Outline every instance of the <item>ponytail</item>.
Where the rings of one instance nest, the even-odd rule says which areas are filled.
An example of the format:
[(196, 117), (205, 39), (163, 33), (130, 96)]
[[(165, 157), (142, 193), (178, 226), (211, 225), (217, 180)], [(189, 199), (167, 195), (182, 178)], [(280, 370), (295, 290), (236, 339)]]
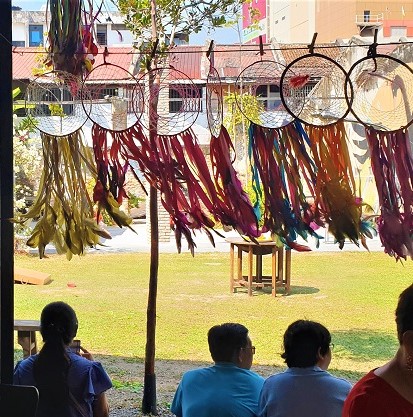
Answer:
[(44, 308), (41, 317), (41, 333), (43, 337), (44, 345), (34, 361), (34, 376), (39, 393), (40, 399), (39, 408), (46, 410), (47, 405), (47, 414), (63, 417), (69, 417), (69, 405), (70, 401), (69, 390), (67, 379), (71, 362), (68, 354), (67, 347), (76, 334), (77, 328), (77, 319), (74, 310), (66, 304), (61, 302), (56, 302), (48, 305)]

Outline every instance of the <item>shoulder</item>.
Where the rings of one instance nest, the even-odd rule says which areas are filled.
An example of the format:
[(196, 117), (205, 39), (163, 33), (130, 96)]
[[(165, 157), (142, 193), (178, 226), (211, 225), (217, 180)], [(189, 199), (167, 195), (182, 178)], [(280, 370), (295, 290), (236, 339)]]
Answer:
[(22, 360), (16, 363), (15, 370), (20, 369), (24, 369), (32, 367), (37, 357), (37, 355), (32, 355), (27, 358)]
[(103, 378), (107, 379), (109, 378), (103, 366), (100, 362), (96, 361), (92, 361), (75, 354), (71, 353), (69, 356), (71, 361), (71, 367), (73, 371), (79, 374), (88, 374), (91, 378), (96, 379)]
[(15, 384), (32, 384), (33, 374), (33, 366), (37, 355), (34, 355), (18, 362), (15, 367), (13, 375), (13, 380)]
[(279, 373), (278, 373), (271, 375), (265, 379), (264, 386), (264, 387), (268, 386), (272, 386), (276, 385), (281, 384), (288, 379), (292, 377), (291, 375), (290, 375), (286, 372), (281, 372)]
[(347, 380), (343, 378), (335, 376), (330, 373), (326, 371), (324, 371), (327, 379), (328, 381), (337, 386), (345, 388), (349, 390), (352, 388), (352, 384)]
[(373, 372), (370, 372), (357, 382), (351, 391), (344, 404), (343, 416), (347, 416), (360, 417), (370, 415), (375, 410), (380, 409), (383, 405), (381, 401), (387, 397), (383, 391), (377, 388), (379, 382), (379, 378), (375, 376)]

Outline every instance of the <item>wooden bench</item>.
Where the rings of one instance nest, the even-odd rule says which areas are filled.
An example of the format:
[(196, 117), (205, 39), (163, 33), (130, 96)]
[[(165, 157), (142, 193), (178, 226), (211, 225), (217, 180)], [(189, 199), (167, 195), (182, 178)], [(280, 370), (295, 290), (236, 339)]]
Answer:
[(14, 330), (17, 331), (17, 339), (18, 343), (22, 346), (23, 350), (23, 354), (24, 358), (37, 353), (37, 347), (36, 332), (40, 330), (40, 321), (36, 320), (14, 320)]
[[(227, 238), (226, 241), (230, 243), (230, 291), (234, 293), (238, 287), (247, 287), (249, 296), (251, 296), (253, 288), (258, 288), (271, 287), (272, 291), (272, 296), (276, 297), (276, 288), (279, 287), (283, 288), (286, 295), (290, 292), (291, 266), (291, 250), (278, 247), (274, 241), (263, 241), (258, 244), (239, 238)], [(271, 262), (272, 268), (271, 275), (263, 275), (262, 256), (271, 254)], [(243, 252), (248, 252), (247, 269), (247, 275), (243, 275), (242, 256)], [(235, 261), (234, 250), (237, 246), (237, 272), (235, 277)], [(256, 272), (253, 276), (253, 270), (254, 258), (255, 257)]]

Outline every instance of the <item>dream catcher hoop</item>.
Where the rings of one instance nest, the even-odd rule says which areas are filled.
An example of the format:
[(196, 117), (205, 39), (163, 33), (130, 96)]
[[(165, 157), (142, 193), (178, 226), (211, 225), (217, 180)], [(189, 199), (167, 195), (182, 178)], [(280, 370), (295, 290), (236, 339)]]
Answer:
[[(292, 122), (293, 118), (281, 101), (280, 96), (281, 75), (286, 67), (278, 62), (267, 60), (262, 60), (254, 63), (245, 68), (238, 76), (235, 84), (236, 92), (235, 97), (237, 105), (244, 116), (253, 123), (268, 128), (280, 128)], [(258, 114), (254, 115), (249, 111), (251, 104), (247, 98), (251, 96), (258, 97), (261, 104), (260, 109)]]
[[(345, 118), (349, 111), (349, 106), (345, 94), (345, 83), (347, 75), (343, 67), (331, 58), (317, 53), (310, 53), (300, 57), (291, 62), (285, 69), (281, 77), (281, 100), (286, 110), (295, 118), (308, 125), (321, 126), (327, 126)], [(351, 89), (347, 92), (352, 95)]]
[(212, 41), (210, 47), (207, 53), (207, 57), (209, 57), (210, 62), (210, 66), (207, 78), (206, 89), (206, 108), (208, 125), (212, 135), (216, 137), (219, 135), (223, 122), (223, 94), (221, 80), (217, 70), (214, 68), (214, 60), (212, 48), (214, 43)]
[(135, 125), (140, 120), (142, 113), (142, 108), (134, 104), (141, 101), (142, 91), (137, 79), (128, 71), (117, 65), (106, 62), (92, 69), (86, 77), (83, 83), (82, 90), (82, 103), (85, 109), (89, 109), (89, 119), (94, 123), (104, 129), (114, 132), (120, 132), (128, 129)]
[[(139, 83), (142, 87), (142, 95), (135, 94), (135, 105), (137, 109), (141, 109), (145, 112), (141, 119), (141, 124), (149, 130), (156, 129), (157, 135), (176, 135), (190, 128), (195, 122), (201, 109), (202, 101), (200, 90), (186, 74), (172, 67), (159, 67), (150, 70), (139, 78)], [(157, 126), (152, 126), (150, 120), (155, 122)], [(153, 105), (156, 100), (158, 104), (155, 109)], [(149, 86), (149, 80), (155, 81)], [(153, 112), (151, 116), (149, 117), (150, 112)]]
[(45, 134), (53, 136), (66, 136), (75, 132), (81, 128), (87, 120), (91, 109), (90, 105), (83, 105), (83, 95), (81, 87), (81, 79), (67, 72), (55, 70), (41, 75), (32, 81), (27, 88), (25, 96), (25, 106), (27, 114), (29, 115), (34, 126), (40, 131)]
[(408, 127), (413, 121), (413, 70), (406, 64), (394, 57), (369, 52), (369, 56), (362, 58), (352, 65), (348, 73), (345, 92), (347, 101), (352, 113), (357, 120), (365, 126), (373, 128), (378, 131), (395, 131)]

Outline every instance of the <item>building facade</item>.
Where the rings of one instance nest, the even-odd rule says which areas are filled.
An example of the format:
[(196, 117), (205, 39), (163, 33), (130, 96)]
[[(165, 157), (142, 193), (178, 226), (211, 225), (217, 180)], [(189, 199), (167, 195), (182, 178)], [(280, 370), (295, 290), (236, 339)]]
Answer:
[(347, 39), (354, 35), (371, 36), (377, 29), (379, 38), (388, 38), (413, 37), (413, 3), (399, 0), (373, 1), (349, 0), (344, 1), (330, 0), (294, 0), (252, 0), (249, 5), (245, 5), (243, 10), (244, 24), (244, 42), (259, 43), (258, 33), (248, 29), (251, 22), (249, 7), (256, 8), (262, 14), (263, 30), (267, 39), (274, 39), (278, 42), (285, 43), (295, 43), (310, 42), (314, 33), (318, 33), (317, 42), (333, 42), (337, 39)]
[[(50, 19), (45, 11), (34, 11), (12, 10), (12, 45), (18, 47), (37, 47), (46, 45), (48, 25)], [(126, 27), (123, 21), (123, 18), (119, 12), (102, 12), (96, 20), (94, 26), (94, 37), (99, 46), (132, 46), (133, 42), (133, 38), (132, 34)]]

